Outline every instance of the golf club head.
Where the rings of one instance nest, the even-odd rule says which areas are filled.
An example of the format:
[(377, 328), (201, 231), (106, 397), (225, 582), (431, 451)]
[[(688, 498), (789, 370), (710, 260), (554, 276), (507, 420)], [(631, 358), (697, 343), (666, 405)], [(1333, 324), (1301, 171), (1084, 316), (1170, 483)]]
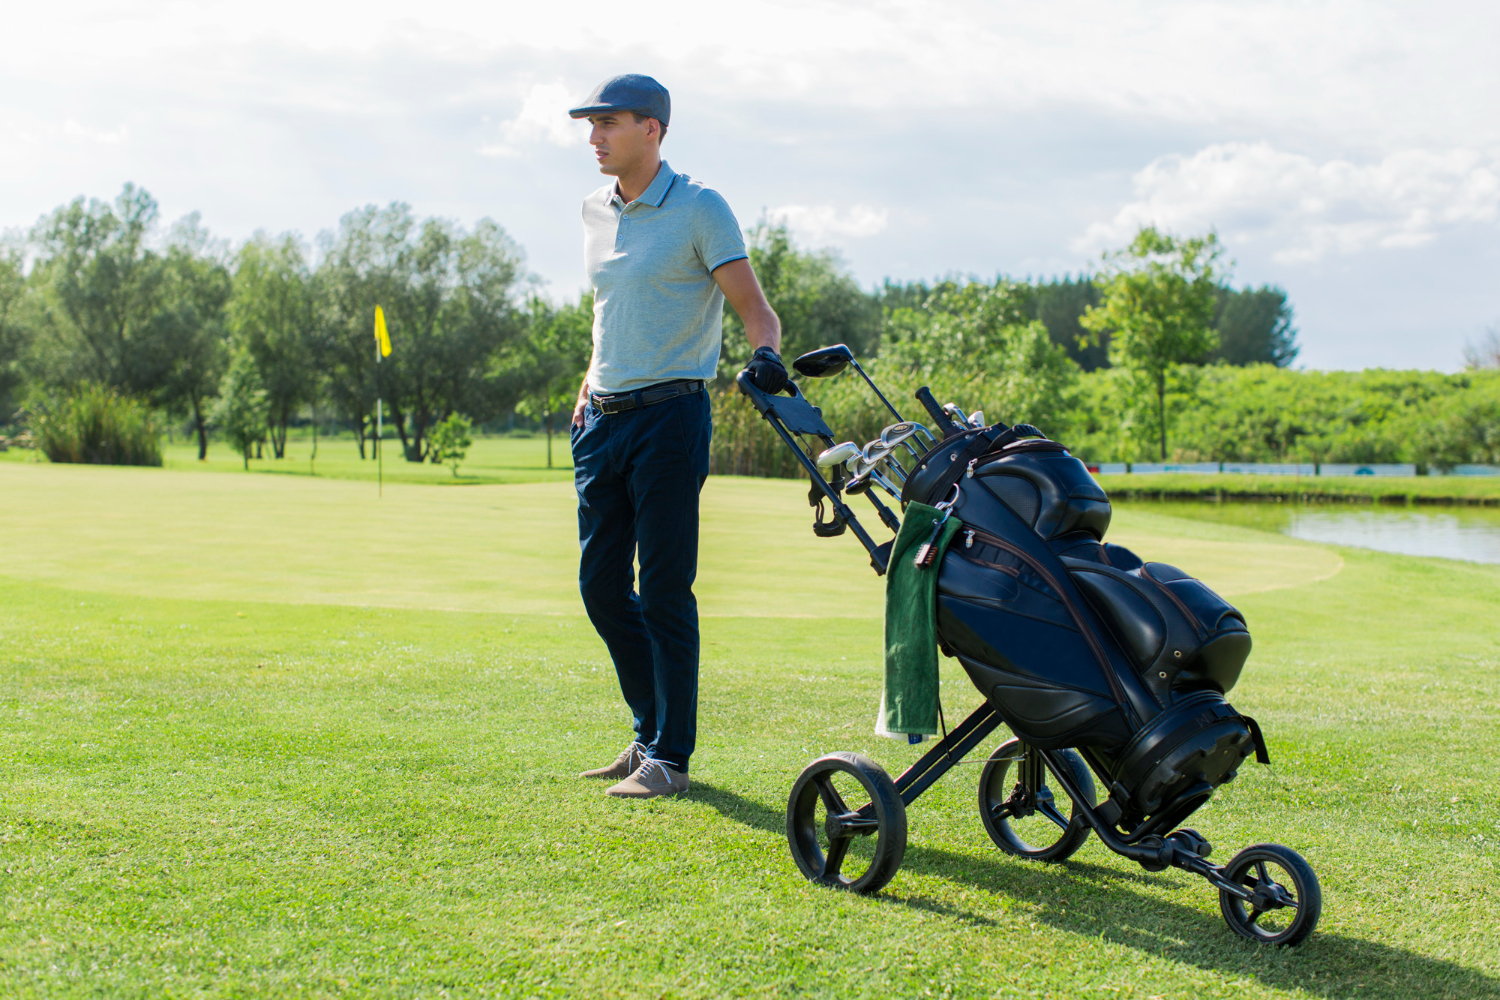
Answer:
[(986, 426), (984, 415), (982, 410), (977, 410), (969, 416), (969, 420), (972, 425), (979, 428)]
[(892, 450), (889, 446), (885, 445), (878, 439), (874, 439), (867, 443), (861, 453), (864, 462), (869, 465), (875, 465), (888, 456)]
[(793, 369), (803, 376), (817, 378), (830, 377), (838, 374), (854, 360), (854, 355), (846, 345), (836, 344), (806, 353), (793, 361)]
[(915, 432), (917, 426), (914, 422), (904, 421), (889, 425), (882, 430), (878, 439), (882, 444), (894, 446)]
[(969, 417), (965, 415), (964, 411), (954, 403), (950, 402), (943, 406), (943, 410), (949, 414), (957, 424), (964, 428), (972, 429), (975, 425), (971, 423)]
[[(894, 449), (903, 445), (914, 460), (920, 460), (925, 448), (930, 448), (933, 442), (930, 432), (922, 425), (912, 422), (904, 422), (888, 426), (882, 432), (879, 439), (883, 444)], [(921, 449), (914, 441), (920, 442), (923, 435), (928, 439)]]
[(854, 487), (853, 492), (861, 492), (871, 484), (878, 486), (899, 501), (900, 491), (886, 476), (882, 475), (876, 463), (870, 463), (861, 459), (856, 466), (854, 477), (846, 488), (846, 492), (850, 492), (850, 487)]
[(849, 459), (860, 455), (861, 451), (858, 445), (851, 441), (847, 441), (832, 446), (826, 449), (818, 455), (815, 461), (816, 466), (821, 469), (827, 469), (847, 462)]

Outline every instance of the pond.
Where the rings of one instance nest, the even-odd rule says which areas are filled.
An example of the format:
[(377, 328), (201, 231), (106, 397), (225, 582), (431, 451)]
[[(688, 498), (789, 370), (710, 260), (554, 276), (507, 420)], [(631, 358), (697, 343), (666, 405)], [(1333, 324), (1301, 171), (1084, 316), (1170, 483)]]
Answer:
[(1127, 503), (1130, 508), (1272, 530), (1305, 540), (1411, 555), (1430, 556), (1500, 565), (1500, 509), (1464, 507), (1425, 508), (1421, 509), (1282, 502), (1230, 502), (1139, 501)]

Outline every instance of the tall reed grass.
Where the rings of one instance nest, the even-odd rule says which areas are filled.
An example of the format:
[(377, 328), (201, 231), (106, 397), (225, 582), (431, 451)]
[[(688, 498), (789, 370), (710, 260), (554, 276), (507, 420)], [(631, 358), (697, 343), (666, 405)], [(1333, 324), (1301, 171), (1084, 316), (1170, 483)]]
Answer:
[(40, 400), (32, 403), (30, 422), (37, 446), (52, 462), (115, 465), (162, 466), (160, 431), (151, 409), (142, 402), (99, 385), (85, 384), (60, 400)]

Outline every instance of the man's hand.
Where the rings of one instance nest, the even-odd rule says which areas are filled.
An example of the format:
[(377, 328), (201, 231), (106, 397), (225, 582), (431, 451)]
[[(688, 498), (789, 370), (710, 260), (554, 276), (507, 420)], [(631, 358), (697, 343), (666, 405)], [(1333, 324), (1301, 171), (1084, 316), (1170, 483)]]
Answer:
[(585, 381), (581, 386), (578, 398), (572, 415), (571, 426), (583, 428), (585, 412), (590, 400), (587, 381)]
[(779, 355), (769, 347), (762, 346), (755, 351), (745, 370), (749, 373), (749, 381), (764, 393), (775, 394), (785, 389), (790, 383), (787, 371)]

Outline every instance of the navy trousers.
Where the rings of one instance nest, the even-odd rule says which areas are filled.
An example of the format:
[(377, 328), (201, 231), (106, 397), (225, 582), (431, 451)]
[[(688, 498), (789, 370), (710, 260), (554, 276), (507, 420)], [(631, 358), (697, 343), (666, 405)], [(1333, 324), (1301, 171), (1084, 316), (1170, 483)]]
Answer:
[[(586, 409), (584, 426), (571, 429), (581, 548), (580, 588), (587, 614), (610, 652), (625, 701), (631, 711), (636, 740), (648, 747), (648, 755), (686, 773), (695, 742), (700, 639), (694, 593), (699, 529), (699, 494), (708, 472), (711, 413), (708, 392), (698, 392), (625, 412), (605, 415), (591, 405)], [(640, 572), (638, 593), (633, 564), (638, 557)]]

